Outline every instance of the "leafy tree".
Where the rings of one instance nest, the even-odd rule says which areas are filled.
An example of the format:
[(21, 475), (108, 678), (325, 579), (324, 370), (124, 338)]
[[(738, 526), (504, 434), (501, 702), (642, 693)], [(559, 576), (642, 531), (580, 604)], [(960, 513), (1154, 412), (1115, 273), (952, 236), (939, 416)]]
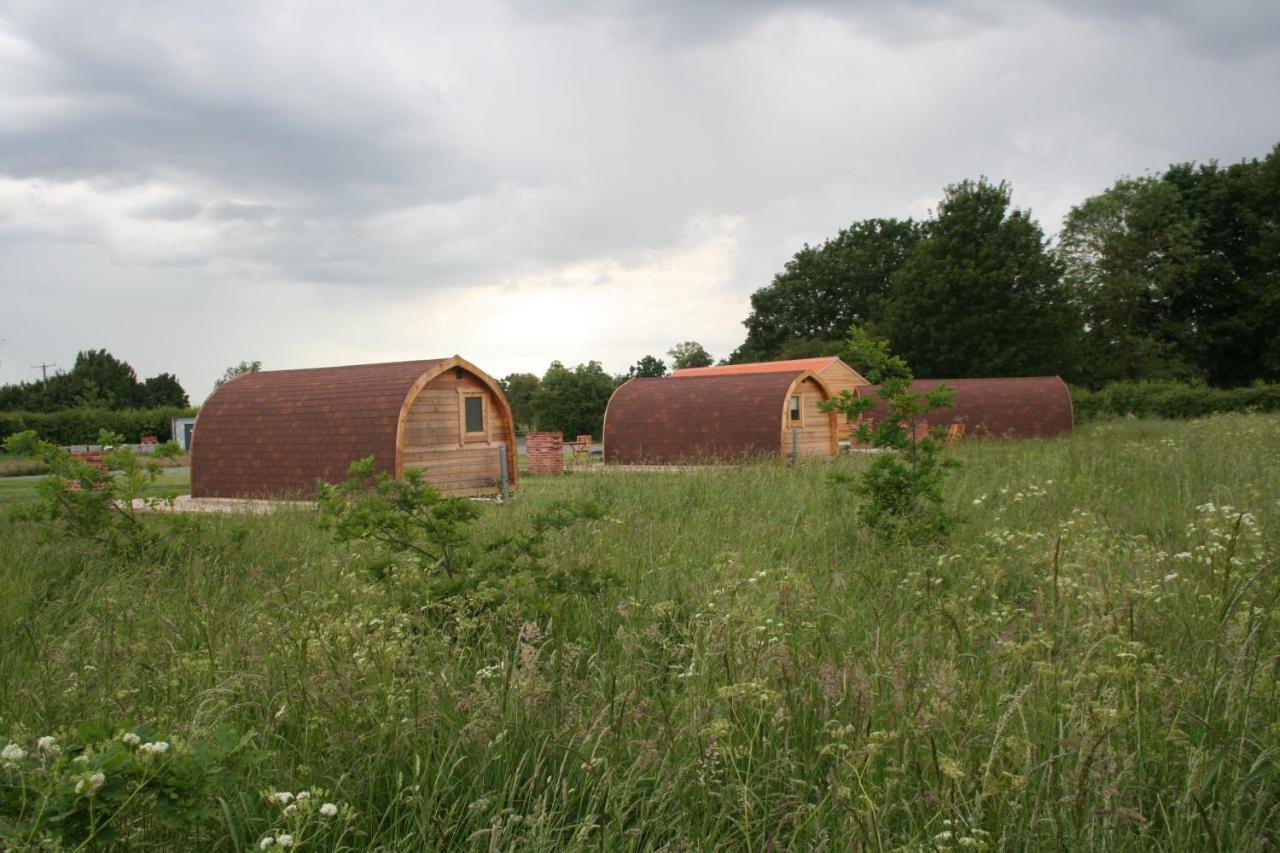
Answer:
[(846, 347), (847, 341), (838, 339), (834, 340), (823, 338), (806, 339), (802, 338), (791, 338), (781, 345), (774, 358), (767, 360), (785, 360), (811, 358), (838, 355)]
[(1193, 355), (1205, 380), (1217, 386), (1234, 387), (1257, 381), (1280, 381), (1280, 231), (1280, 144), (1263, 161), (1251, 160), (1223, 167), (1215, 163), (1203, 165), (1183, 164), (1170, 167), (1162, 179), (1177, 189), (1185, 212), (1194, 226), (1194, 241), (1198, 250), (1188, 290), (1173, 295), (1177, 314), (1191, 331)]
[(706, 367), (713, 365), (714, 361), (712, 357), (700, 343), (693, 341), (685, 341), (674, 346), (667, 352), (672, 360), (672, 370), (678, 370), (688, 368)]
[(1182, 206), (1176, 187), (1155, 177), (1119, 180), (1113, 187), (1073, 208), (1066, 218), (1059, 239), (1058, 253), (1064, 269), (1064, 277), (1085, 323), (1084, 349), (1076, 379), (1094, 387), (1109, 381), (1137, 379), (1192, 379), (1197, 373), (1190, 358), (1191, 332), (1178, 318), (1175, 295), (1190, 289), (1196, 263), (1194, 227)]
[(215, 388), (236, 377), (244, 373), (257, 372), (261, 371), (262, 363), (260, 360), (247, 361), (242, 360), (239, 364), (227, 368), (219, 379), (215, 380)]
[(79, 351), (70, 375), (78, 387), (77, 400), (80, 405), (113, 408), (129, 407), (135, 404), (138, 393), (139, 384), (136, 373), (129, 364), (113, 356), (104, 349)]
[(1163, 175), (1123, 179), (1072, 209), (1063, 224), (1059, 251), (1069, 284), (1085, 318), (1085, 354), (1078, 379), (1095, 387), (1112, 380), (1192, 379), (1226, 387), (1280, 379), (1280, 286), (1280, 149), (1279, 145), (1266, 157), (1222, 167), (1215, 163), (1172, 165)]
[(165, 372), (144, 381), (140, 386), (138, 398), (138, 405), (144, 408), (174, 407), (185, 408), (190, 406), (188, 395), (173, 374)]
[(850, 326), (874, 324), (878, 320), (894, 272), (900, 268), (921, 235), (921, 227), (913, 220), (872, 219), (857, 221), (817, 247), (803, 246), (769, 285), (756, 291), (751, 297), (752, 309), (744, 324), (748, 329), (747, 339), (730, 358), (732, 364), (803, 356), (791, 355), (787, 349), (808, 340), (840, 341)]
[(645, 355), (628, 371), (627, 378), (640, 378), (661, 377), (666, 375), (667, 369), (665, 362), (652, 355)]
[(499, 383), (512, 409), (513, 418), (518, 429), (531, 429), (535, 427), (534, 408), (534, 399), (542, 381), (536, 375), (529, 373), (512, 373), (500, 380)]
[(914, 369), (927, 376), (1011, 376), (1064, 373), (1070, 368), (1078, 342), (1079, 318), (1061, 282), (1059, 265), (1049, 252), (1041, 229), (1026, 211), (1011, 208), (1011, 190), (1008, 182), (992, 183), (984, 178), (947, 187), (936, 216), (924, 225), (925, 234), (893, 276), (890, 295), (878, 329), (892, 341), (894, 347)]
[(923, 436), (916, 427), (931, 411), (954, 404), (954, 390), (942, 385), (923, 395), (911, 392), (913, 373), (902, 358), (891, 353), (887, 341), (873, 339), (858, 327), (852, 327), (843, 349), (850, 364), (877, 387), (877, 395), (890, 415), (875, 423), (862, 419), (877, 404), (876, 398), (856, 396), (849, 391), (819, 405), (823, 410), (845, 413), (859, 442), (890, 451), (876, 456), (859, 478), (841, 477), (837, 482), (852, 483), (854, 490), (867, 499), (860, 511), (864, 521), (879, 532), (912, 537), (943, 532), (950, 526), (950, 519), (943, 513), (941, 488), (945, 470), (958, 464), (944, 456), (942, 440), (946, 430), (939, 426)]
[(0, 410), (22, 410), (40, 412), (52, 412), (75, 408), (121, 409), (134, 407), (151, 408), (170, 406), (186, 408), (189, 404), (186, 393), (172, 374), (164, 373), (140, 383), (133, 367), (104, 350), (86, 350), (78, 353), (72, 369), (38, 381), (0, 387)]
[(589, 433), (597, 437), (601, 436), (604, 412), (615, 386), (613, 380), (596, 360), (580, 364), (571, 370), (558, 361), (554, 361), (542, 379), (540, 387), (534, 399), (535, 416), (540, 428), (556, 430), (569, 437)]

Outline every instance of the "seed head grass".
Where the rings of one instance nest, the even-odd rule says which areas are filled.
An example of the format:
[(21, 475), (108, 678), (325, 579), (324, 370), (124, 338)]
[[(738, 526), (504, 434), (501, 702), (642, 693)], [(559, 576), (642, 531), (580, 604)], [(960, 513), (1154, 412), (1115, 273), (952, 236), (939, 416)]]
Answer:
[[(832, 470), (857, 471), (865, 459), (767, 463), (684, 472), (523, 478), (517, 500), (483, 507), (479, 533), (514, 531), (553, 500), (594, 499), (607, 515), (550, 540), (548, 563), (604, 569), (614, 581), (600, 594), (471, 609), (446, 625), (364, 546), (336, 545), (311, 512), (291, 510), (255, 517), (155, 518), (185, 544), (150, 562), (102, 557), (73, 542), (47, 542), (29, 522), (0, 521), (0, 741), (38, 756), (37, 740), (93, 721), (123, 731), (138, 725), (180, 744), (227, 725), (251, 736), (263, 759), (217, 794), (218, 806), (202, 842), (217, 850), (291, 844), (295, 849), (480, 850), (1073, 849), (1268, 850), (1280, 843), (1280, 625), (1280, 417), (1233, 414), (1188, 422), (1109, 421), (1051, 441), (959, 443), (944, 502), (958, 521), (947, 538), (931, 542), (888, 541), (861, 528), (854, 495), (830, 482)], [(129, 819), (151, 847), (187, 847), (193, 837), (140, 810)], [(322, 791), (293, 813), (272, 792)]]

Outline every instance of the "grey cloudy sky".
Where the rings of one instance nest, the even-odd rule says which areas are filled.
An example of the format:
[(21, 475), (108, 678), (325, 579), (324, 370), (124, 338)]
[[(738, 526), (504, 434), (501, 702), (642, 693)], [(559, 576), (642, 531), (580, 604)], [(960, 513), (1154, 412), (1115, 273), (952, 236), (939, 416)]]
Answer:
[(198, 403), (227, 364), (254, 358), (278, 368), (462, 354), (496, 375), (597, 358), (613, 373), (680, 340), (697, 339), (720, 357), (741, 343), (749, 299), (803, 243), (820, 241), (857, 218), (926, 215), (948, 183), (983, 174), (1012, 181), (1015, 199), (1053, 233), (1068, 209), (1122, 175), (1159, 169), (1171, 162), (1263, 156), (1280, 138), (1280, 5), (1273, 0), (1209, 2), (768, 2), (761, 0), (564, 2), (66, 2), (0, 2), (0, 383), (29, 379), (42, 359), (69, 367), (77, 349), (105, 347), (146, 374), (174, 371)]

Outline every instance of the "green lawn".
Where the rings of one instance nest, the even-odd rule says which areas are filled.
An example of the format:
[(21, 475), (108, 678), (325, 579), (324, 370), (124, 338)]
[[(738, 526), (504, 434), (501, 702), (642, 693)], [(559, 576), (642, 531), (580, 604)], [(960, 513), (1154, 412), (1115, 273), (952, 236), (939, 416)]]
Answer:
[[(829, 484), (830, 472), (857, 473), (865, 458), (650, 474), (524, 478), (515, 502), (483, 505), (476, 536), (512, 535), (558, 501), (592, 498), (608, 516), (548, 538), (547, 565), (556, 580), (607, 573), (613, 582), (595, 594), (530, 593), (530, 577), (518, 575), (448, 601), (426, 599), (421, 568), (334, 542), (313, 512), (289, 510), (263, 517), (147, 517), (169, 539), (145, 557), (113, 557), (66, 536), (51, 540), (29, 522), (0, 521), (0, 733), (28, 754), (0, 774), (0, 836), (22, 849), (48, 831), (75, 849), (93, 821), (119, 832), (121, 848), (243, 850), (288, 831), (297, 849), (388, 850), (1270, 850), (1280, 845), (1280, 499), (1280, 417), (1232, 415), (1188, 422), (1111, 421), (1053, 441), (960, 443), (945, 501), (959, 521), (949, 539), (926, 545), (883, 542), (858, 526), (854, 496)], [(45, 811), (20, 806), (17, 770), (28, 789), (59, 791)], [(120, 737), (126, 730), (173, 745), (163, 756), (140, 754)], [(323, 789), (292, 813), (262, 793)], [(174, 782), (165, 792), (127, 793), (141, 771)], [(59, 737), (59, 757), (38, 751), (42, 735)], [(98, 767), (105, 776), (96, 800), (83, 795)], [(244, 762), (218, 757), (245, 737)], [(86, 739), (99, 743), (83, 764), (73, 761)], [(318, 802), (331, 800), (341, 813), (323, 818)]]
[[(37, 486), (43, 476), (24, 476), (22, 477), (0, 477), (0, 507), (34, 499), (38, 494)], [(189, 493), (189, 474), (185, 472), (176, 472), (167, 470), (162, 472), (157, 481), (144, 492), (146, 497), (170, 497)]]

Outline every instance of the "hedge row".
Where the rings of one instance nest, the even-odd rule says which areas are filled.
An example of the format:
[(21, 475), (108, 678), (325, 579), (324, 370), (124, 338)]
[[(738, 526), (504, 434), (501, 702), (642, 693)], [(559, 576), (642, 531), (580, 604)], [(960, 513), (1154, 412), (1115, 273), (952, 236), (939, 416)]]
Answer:
[(1174, 419), (1197, 418), (1217, 413), (1250, 411), (1267, 412), (1280, 412), (1280, 384), (1260, 385), (1231, 389), (1221, 389), (1170, 382), (1154, 382), (1132, 383), (1114, 383), (1097, 391), (1073, 388), (1072, 395), (1077, 422), (1129, 416)]
[(48, 413), (28, 412), (0, 412), (0, 441), (8, 436), (28, 429), (35, 430), (41, 438), (62, 445), (90, 444), (96, 442), (100, 430), (106, 429), (123, 435), (127, 443), (137, 443), (142, 435), (155, 435), (160, 441), (171, 440), (171, 422), (173, 418), (194, 416), (195, 409), (171, 408), (113, 410), (105, 409), (72, 409)]

